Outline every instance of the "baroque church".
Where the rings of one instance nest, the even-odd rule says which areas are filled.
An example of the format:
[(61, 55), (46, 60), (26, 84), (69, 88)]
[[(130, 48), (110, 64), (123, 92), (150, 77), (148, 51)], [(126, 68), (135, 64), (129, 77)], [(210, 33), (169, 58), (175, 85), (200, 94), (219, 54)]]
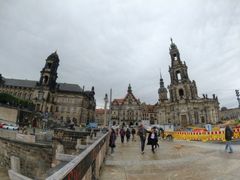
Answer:
[(171, 59), (171, 66), (169, 67), (170, 79), (170, 85), (168, 86), (169, 94), (169, 99), (168, 96), (168, 91), (164, 86), (164, 82), (162, 77), (160, 77), (160, 87), (158, 91), (159, 96), (158, 105), (156, 111), (158, 115), (158, 123), (163, 124), (169, 123), (182, 126), (192, 125), (196, 124), (215, 123), (219, 120), (219, 104), (217, 96), (214, 93), (211, 99), (205, 93), (201, 99), (198, 95), (197, 87), (195, 80), (191, 81), (188, 75), (188, 68), (185, 62), (181, 60), (179, 51), (175, 43), (174, 44), (171, 38), (171, 43), (169, 51)]
[(57, 52), (55, 52), (50, 55), (47, 58), (44, 66), (40, 73), (40, 81), (34, 81), (28, 80), (12, 79), (6, 78), (0, 75), (0, 93), (7, 93), (24, 100), (28, 100), (34, 103), (36, 111), (44, 113), (50, 115), (55, 119), (66, 121), (72, 121), (78, 125), (83, 124), (89, 121), (94, 120), (96, 103), (94, 96), (95, 94), (93, 86), (90, 91), (86, 91), (77, 84), (61, 83), (57, 83), (58, 74), (57, 71), (59, 64), (59, 58)]
[(111, 112), (112, 120), (118, 123), (123, 123), (129, 124), (143, 120), (149, 120), (150, 124), (173, 124), (176, 126), (184, 126), (200, 124), (211, 123), (216, 123), (219, 119), (219, 104), (217, 96), (214, 93), (211, 99), (205, 93), (201, 99), (198, 95), (197, 87), (195, 80), (191, 81), (188, 75), (188, 68), (185, 62), (181, 60), (179, 51), (176, 45), (171, 38), (171, 44), (169, 49), (171, 60), (171, 66), (169, 66), (170, 80), (170, 84), (168, 87), (168, 91), (166, 87), (165, 89), (164, 82), (162, 76), (160, 78), (160, 87), (158, 91), (159, 98), (157, 103), (153, 105), (147, 105), (144, 103), (141, 104), (140, 100), (135, 97), (132, 92), (130, 84), (126, 96), (122, 99), (114, 99), (111, 104)]

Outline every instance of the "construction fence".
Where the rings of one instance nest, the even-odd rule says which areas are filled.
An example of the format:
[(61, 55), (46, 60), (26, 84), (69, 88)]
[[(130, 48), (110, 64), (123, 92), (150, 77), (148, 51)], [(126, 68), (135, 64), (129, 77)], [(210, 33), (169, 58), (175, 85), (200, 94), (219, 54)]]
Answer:
[[(182, 140), (199, 141), (204, 141), (202, 142), (211, 141), (225, 141), (225, 131), (218, 131), (200, 132), (192, 132), (180, 131), (176, 131), (172, 133), (173, 138), (178, 140)], [(234, 133), (233, 139), (240, 139), (240, 128), (235, 128), (233, 129)]]

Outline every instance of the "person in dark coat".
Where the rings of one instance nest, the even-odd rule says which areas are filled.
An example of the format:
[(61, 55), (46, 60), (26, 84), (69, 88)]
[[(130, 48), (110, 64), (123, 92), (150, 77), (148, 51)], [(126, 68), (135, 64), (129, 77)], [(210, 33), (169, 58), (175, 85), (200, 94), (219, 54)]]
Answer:
[(114, 151), (115, 146), (116, 147), (115, 143), (116, 137), (116, 133), (114, 129), (112, 127), (109, 141), (109, 147), (111, 147), (111, 153), (115, 152)]
[(229, 147), (229, 153), (232, 153), (233, 151), (231, 146), (231, 142), (233, 135), (233, 131), (230, 127), (228, 124), (225, 129), (225, 136), (226, 142), (225, 151), (227, 151)]
[(141, 144), (141, 148), (142, 154), (144, 154), (145, 144), (146, 138), (146, 134), (147, 132), (143, 125), (141, 124), (139, 127), (137, 134), (139, 135)]
[(128, 127), (126, 131), (126, 137), (128, 143), (130, 138), (131, 133)]
[(136, 131), (133, 127), (131, 132), (132, 134), (132, 141), (135, 141), (135, 137)]
[(157, 133), (154, 127), (153, 129), (152, 127), (151, 131), (148, 136), (148, 143), (147, 144), (152, 146), (152, 152), (155, 153), (155, 149), (158, 143), (158, 138)]
[(122, 127), (120, 131), (121, 142), (124, 143), (124, 138), (126, 133), (125, 132), (124, 128)]

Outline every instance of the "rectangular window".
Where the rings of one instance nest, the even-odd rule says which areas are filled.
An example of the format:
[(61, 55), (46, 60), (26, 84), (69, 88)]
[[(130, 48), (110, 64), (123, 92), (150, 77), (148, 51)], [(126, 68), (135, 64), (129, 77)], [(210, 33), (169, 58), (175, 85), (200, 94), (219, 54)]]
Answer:
[(61, 112), (64, 112), (65, 110), (64, 106), (61, 107)]
[(70, 112), (70, 106), (67, 107), (67, 112)]

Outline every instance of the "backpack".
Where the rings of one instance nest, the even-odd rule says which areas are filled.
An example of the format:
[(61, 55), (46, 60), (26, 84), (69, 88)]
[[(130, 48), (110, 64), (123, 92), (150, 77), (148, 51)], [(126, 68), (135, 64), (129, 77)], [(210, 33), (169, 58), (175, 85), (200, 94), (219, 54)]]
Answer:
[(124, 129), (121, 129), (120, 131), (120, 135), (123, 136), (125, 135), (125, 133)]
[(229, 128), (227, 129), (226, 130), (226, 139), (228, 140), (232, 139), (233, 135), (233, 131)]

